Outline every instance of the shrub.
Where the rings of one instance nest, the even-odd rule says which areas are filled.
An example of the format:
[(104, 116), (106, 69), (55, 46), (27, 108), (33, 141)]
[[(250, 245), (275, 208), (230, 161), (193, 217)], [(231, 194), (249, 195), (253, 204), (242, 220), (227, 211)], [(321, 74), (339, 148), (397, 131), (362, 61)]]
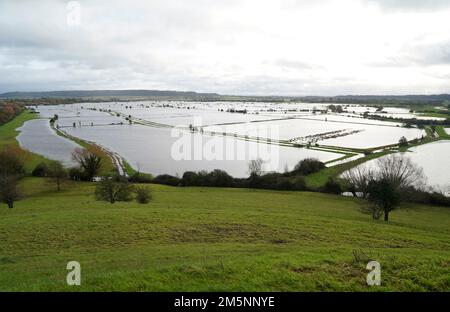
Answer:
[(37, 165), (36, 166), (32, 172), (32, 176), (37, 177), (47, 177), (49, 173), (49, 170), (47, 164), (43, 162), (42, 162)]
[(308, 175), (319, 171), (324, 168), (325, 168), (325, 164), (317, 159), (311, 158), (306, 158), (298, 163), (295, 167), (293, 171), (294, 174)]
[(77, 148), (72, 154), (72, 159), (79, 165), (83, 172), (83, 178), (86, 180), (92, 181), (93, 177), (97, 175), (100, 170), (102, 163), (102, 158), (85, 149)]
[(144, 204), (149, 203), (152, 198), (150, 188), (146, 187), (136, 187), (134, 191), (135, 191), (136, 195), (136, 201), (139, 203)]
[(307, 190), (307, 188), (305, 180), (303, 176), (296, 176), (293, 180), (292, 182), (294, 186), (294, 189), (298, 191), (302, 191)]
[(165, 174), (157, 176), (153, 179), (153, 183), (162, 184), (164, 185), (177, 186), (181, 185), (181, 179), (177, 177)]
[(408, 146), (408, 141), (403, 135), (399, 140), (399, 146), (402, 147)]
[(335, 179), (331, 178), (329, 178), (325, 185), (324, 184), (323, 191), (326, 193), (337, 194), (341, 194), (342, 192), (342, 188), (340, 184)]
[(182, 177), (182, 185), (185, 186), (198, 186), (199, 184), (198, 174), (196, 172), (188, 171), (184, 173)]
[(210, 173), (209, 176), (209, 181), (211, 185), (211, 186), (220, 187), (230, 187), (234, 185), (234, 179), (226, 172), (222, 170), (216, 169)]
[(241, 187), (245, 187), (265, 189), (282, 190), (291, 191), (296, 190), (300, 191), (302, 190), (306, 190), (306, 184), (304, 178), (301, 176), (291, 177), (278, 173), (270, 173), (260, 176), (254, 175), (250, 176), (247, 180), (235, 180), (235, 186)]
[(150, 183), (153, 181), (153, 177), (151, 174), (141, 173), (137, 172), (129, 177), (128, 180), (129, 182), (134, 183)]
[(127, 180), (117, 176), (115, 177), (105, 177), (96, 185), (95, 193), (97, 200), (102, 200), (110, 202), (112, 204), (118, 201), (130, 201), (132, 198), (131, 193), (132, 195), (133, 188), (131, 184), (129, 184)]
[(84, 175), (82, 169), (77, 167), (74, 167), (69, 169), (69, 177), (71, 180), (78, 181), (82, 181), (84, 179)]

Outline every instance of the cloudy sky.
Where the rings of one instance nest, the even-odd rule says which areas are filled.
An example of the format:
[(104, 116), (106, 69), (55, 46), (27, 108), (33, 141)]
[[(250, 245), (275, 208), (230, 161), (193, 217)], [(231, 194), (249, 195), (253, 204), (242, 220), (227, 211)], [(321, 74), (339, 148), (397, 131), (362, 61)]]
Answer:
[(140, 89), (185, 90), (226, 94), (285, 95), (388, 94), (426, 94), (450, 92), (450, 0), (235, 0), (132, 0), (78, 0), (81, 16), (77, 18), (77, 5), (64, 0), (0, 0), (0, 92), (13, 91), (85, 89)]

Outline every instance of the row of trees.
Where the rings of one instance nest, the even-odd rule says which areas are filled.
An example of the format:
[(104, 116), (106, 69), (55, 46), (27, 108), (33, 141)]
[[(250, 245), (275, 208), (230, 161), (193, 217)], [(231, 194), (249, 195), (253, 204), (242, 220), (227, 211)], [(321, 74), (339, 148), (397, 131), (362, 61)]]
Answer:
[[(205, 171), (195, 172), (189, 171), (184, 173), (181, 178), (165, 174), (156, 177), (151, 181), (154, 183), (176, 186), (195, 186), (218, 187), (255, 188), (265, 189), (306, 191), (305, 190), (317, 191), (316, 190), (308, 189), (304, 177), (319, 171), (325, 167), (325, 164), (314, 158), (308, 158), (299, 162), (292, 171), (287, 171), (283, 173), (270, 172), (264, 173), (263, 169), (264, 161), (261, 159), (256, 159), (249, 162), (248, 168), (249, 178), (234, 178), (224, 171), (217, 169), (210, 172)], [(331, 193), (339, 194), (343, 191), (339, 183), (331, 178), (320, 191)]]

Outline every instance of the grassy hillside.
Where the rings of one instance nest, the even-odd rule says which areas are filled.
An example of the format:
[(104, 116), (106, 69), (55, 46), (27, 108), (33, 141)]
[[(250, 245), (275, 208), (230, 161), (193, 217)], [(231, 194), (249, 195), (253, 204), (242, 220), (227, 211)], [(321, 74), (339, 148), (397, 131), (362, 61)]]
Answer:
[[(26, 178), (22, 184), (26, 197), (11, 209), (2, 204), (0, 208), (0, 290), (80, 290), (197, 291), (202, 290), (267, 291), (328, 290), (385, 290), (450, 291), (450, 209), (409, 205), (392, 213), (391, 222), (375, 221), (358, 211), (361, 202), (355, 199), (315, 193), (262, 191), (239, 189), (202, 188), (180, 188), (152, 185), (154, 199), (150, 204), (142, 205), (133, 202), (112, 204), (95, 201), (92, 195), (94, 186), (90, 183), (67, 182), (60, 194), (56, 193), (52, 184), (38, 178)], [(369, 259), (378, 260), (382, 266), (382, 287), (369, 288), (365, 282), (367, 272), (364, 267)], [(81, 263), (82, 285), (74, 288), (66, 286), (66, 263), (74, 259)], [(363, 251), (362, 262), (355, 261), (354, 250)]]

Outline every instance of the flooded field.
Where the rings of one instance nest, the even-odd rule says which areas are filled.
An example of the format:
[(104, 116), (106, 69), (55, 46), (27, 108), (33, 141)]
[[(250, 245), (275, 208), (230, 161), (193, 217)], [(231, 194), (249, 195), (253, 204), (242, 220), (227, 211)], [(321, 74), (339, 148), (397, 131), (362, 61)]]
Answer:
[[(402, 154), (408, 157), (416, 164), (422, 168), (427, 179), (427, 184), (432, 187), (450, 194), (450, 168), (449, 164), (450, 156), (450, 141), (439, 141), (411, 148), (410, 151)], [(370, 166), (375, 167), (377, 160), (372, 160), (362, 165), (363, 166)]]
[(54, 130), (51, 128), (47, 119), (35, 119), (27, 122), (19, 129), (20, 133), (17, 138), (21, 147), (25, 149), (44, 156), (49, 159), (61, 161), (65, 166), (71, 166), (75, 164), (70, 157), (74, 149), (80, 147), (79, 145), (56, 134)]
[[(326, 109), (329, 104), (220, 102), (142, 101), (128, 102), (89, 103), (34, 107), (43, 119), (27, 122), (18, 140), (24, 147), (47, 157), (62, 160), (66, 165), (70, 165), (70, 153), (77, 145), (55, 134), (49, 126), (48, 119), (57, 116), (56, 127), (69, 134), (85, 140), (93, 141), (120, 155), (136, 169), (153, 174), (182, 174), (187, 171), (222, 169), (237, 177), (248, 176), (248, 161), (261, 157), (265, 162), (265, 171), (278, 171), (291, 170), (301, 159), (313, 157), (325, 162), (340, 159), (344, 154), (332, 151), (341, 148), (353, 148), (357, 149), (376, 148), (397, 143), (402, 136), (410, 140), (423, 137), (426, 131), (415, 128), (406, 128), (398, 123), (366, 119), (361, 115), (366, 111), (376, 114), (376, 108), (359, 105), (344, 105), (344, 114), (333, 113)], [(385, 114), (411, 114), (407, 109), (385, 108)], [(314, 147), (329, 146), (329, 151), (304, 148), (308, 145)]]

